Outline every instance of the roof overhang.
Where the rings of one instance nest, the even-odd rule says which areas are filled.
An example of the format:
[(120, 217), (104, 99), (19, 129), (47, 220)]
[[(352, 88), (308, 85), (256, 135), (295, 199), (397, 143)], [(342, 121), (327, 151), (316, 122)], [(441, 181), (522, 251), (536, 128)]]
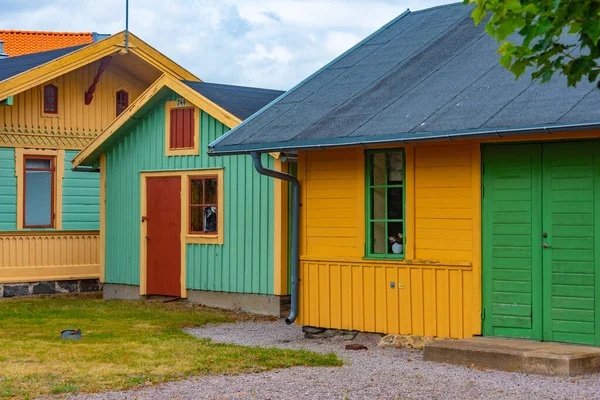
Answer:
[(200, 81), (200, 79), (171, 60), (130, 32), (128, 50), (125, 49), (125, 33), (121, 32), (110, 37), (91, 44), (9, 78), (0, 82), (0, 100), (5, 99), (9, 96), (17, 94), (105, 57), (116, 54), (125, 54), (127, 51), (135, 55), (164, 74), (170, 75), (177, 79)]
[(329, 148), (354, 147), (356, 146), (369, 147), (391, 145), (399, 145), (418, 142), (474, 139), (478, 138), (503, 137), (521, 135), (548, 134), (563, 132), (593, 130), (600, 129), (600, 121), (593, 122), (570, 124), (553, 124), (527, 127), (483, 129), (443, 132), (431, 132), (401, 133), (389, 135), (380, 135), (309, 140), (297, 140), (286, 142), (278, 142), (221, 146), (215, 141), (209, 145), (209, 155), (214, 156), (238, 155), (256, 152), (262, 153), (313, 150), (323, 150)]
[(114, 144), (136, 124), (138, 119), (153, 107), (171, 90), (175, 92), (231, 129), (241, 123), (240, 119), (192, 89), (182, 82), (169, 75), (164, 74), (143, 93), (86, 147), (72, 160), (73, 169), (79, 166), (92, 166), (98, 163), (101, 154)]

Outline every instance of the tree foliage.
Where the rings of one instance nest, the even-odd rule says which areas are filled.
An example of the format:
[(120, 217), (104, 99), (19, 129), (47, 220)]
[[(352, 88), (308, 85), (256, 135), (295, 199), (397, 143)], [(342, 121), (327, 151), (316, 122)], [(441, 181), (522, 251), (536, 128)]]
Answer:
[[(525, 73), (528, 67), (532, 68), (532, 79), (540, 78), (542, 83), (548, 82), (556, 71), (567, 76), (568, 86), (574, 86), (584, 78), (600, 87), (598, 79), (600, 72), (600, 0), (464, 0), (464, 4), (477, 3), (471, 15), (477, 25), (489, 17), (485, 30), (501, 44), (499, 50), (501, 56), (500, 63), (514, 74), (517, 78)], [(522, 42), (518, 42), (508, 37), (516, 32), (521, 36)], [(568, 38), (564, 35), (567, 31), (570, 35)]]

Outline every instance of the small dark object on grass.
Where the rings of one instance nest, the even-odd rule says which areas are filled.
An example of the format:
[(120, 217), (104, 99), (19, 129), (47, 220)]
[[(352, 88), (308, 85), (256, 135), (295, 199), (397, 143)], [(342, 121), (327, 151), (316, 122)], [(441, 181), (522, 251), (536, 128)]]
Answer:
[(365, 350), (369, 349), (365, 346), (361, 344), (353, 343), (354, 344), (349, 344), (345, 346), (345, 349), (348, 350)]
[(80, 330), (81, 329), (72, 330), (74, 329), (69, 329), (61, 331), (61, 337), (62, 339), (75, 340), (79, 340), (82, 338), (82, 334)]

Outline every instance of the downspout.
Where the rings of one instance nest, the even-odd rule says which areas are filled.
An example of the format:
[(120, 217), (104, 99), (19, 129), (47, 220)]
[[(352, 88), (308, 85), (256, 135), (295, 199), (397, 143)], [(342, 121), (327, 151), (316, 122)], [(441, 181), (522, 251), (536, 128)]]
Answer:
[(251, 152), (255, 169), (259, 174), (286, 181), (292, 183), (292, 210), (291, 223), (292, 237), (291, 243), (292, 247), (291, 252), (291, 261), (292, 265), (291, 278), (291, 300), (290, 315), (284, 320), (288, 325), (293, 323), (297, 317), (298, 313), (298, 293), (299, 271), (299, 188), (299, 182), (297, 178), (289, 174), (264, 168), (261, 161), (261, 153), (255, 152)]

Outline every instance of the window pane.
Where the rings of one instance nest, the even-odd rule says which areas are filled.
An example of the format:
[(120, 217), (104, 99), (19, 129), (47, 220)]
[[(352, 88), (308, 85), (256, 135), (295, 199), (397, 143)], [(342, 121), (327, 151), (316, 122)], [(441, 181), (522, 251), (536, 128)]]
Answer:
[(403, 184), (403, 152), (391, 152), (386, 154), (387, 156), (387, 162), (388, 180), (387, 184)]
[(372, 188), (371, 191), (371, 219), (385, 219), (385, 188)]
[(52, 166), (52, 160), (48, 159), (47, 159), (26, 158), (25, 165), (26, 169), (27, 168), (50, 169)]
[[(49, 171), (25, 171), (25, 226), (34, 226), (51, 225), (52, 221), (52, 173)], [(51, 161), (49, 160), (34, 160), (33, 161)]]
[(387, 240), (384, 222), (372, 222), (371, 225), (371, 237), (372, 241), (371, 246), (371, 250), (372, 254), (385, 254), (387, 250)]
[(403, 200), (402, 196), (403, 188), (388, 188), (387, 191), (387, 197), (388, 215), (387, 219), (403, 219)]
[(205, 195), (205, 199), (204, 203), (207, 204), (216, 204), (217, 202), (217, 180), (215, 179), (206, 179), (205, 182), (206, 188)]
[(376, 153), (371, 156), (371, 185), (385, 185), (385, 169), (386, 153)]
[(217, 208), (213, 206), (207, 206), (209, 207), (204, 207), (204, 220), (205, 232), (217, 232)]
[(191, 207), (190, 218), (190, 231), (193, 232), (203, 232), (203, 228), (202, 207), (197, 207), (193, 206)]
[(203, 197), (203, 180), (192, 180), (191, 183), (190, 187), (191, 195), (191, 204), (202, 204), (203, 202), (202, 195)]
[(403, 237), (403, 222), (387, 222), (388, 234), (388, 245), (387, 254), (404, 254)]

